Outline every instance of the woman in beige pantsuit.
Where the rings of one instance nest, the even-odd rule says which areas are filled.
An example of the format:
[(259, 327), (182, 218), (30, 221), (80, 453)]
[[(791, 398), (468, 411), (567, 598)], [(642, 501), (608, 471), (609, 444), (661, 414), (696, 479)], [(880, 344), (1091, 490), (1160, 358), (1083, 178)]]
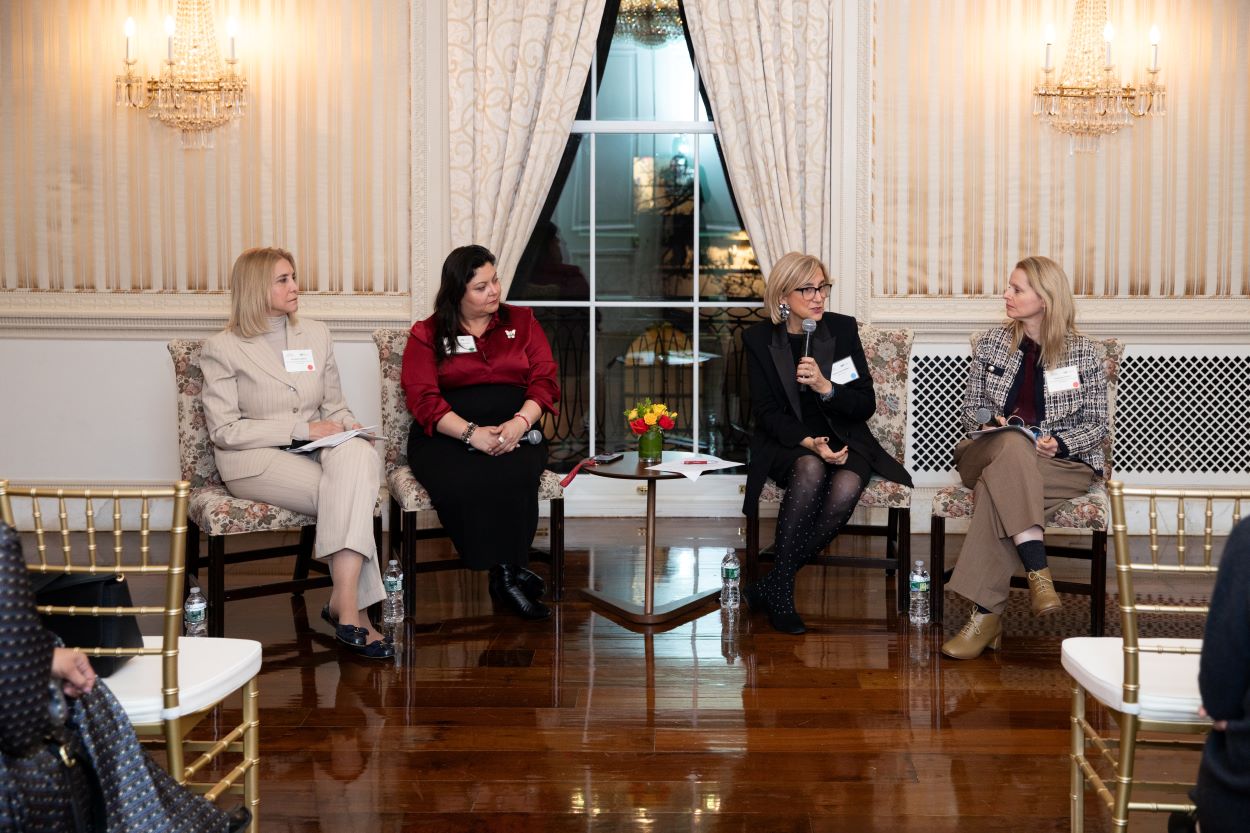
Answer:
[(1028, 430), (1006, 430), (960, 441), (953, 454), (963, 486), (975, 491), (975, 510), (949, 588), (972, 602), (969, 619), (960, 632), (941, 647), (944, 655), (967, 660), (1001, 644), (1001, 618), (1013, 573), (1023, 564), (1029, 583), (1032, 613), (1041, 617), (1055, 612), (1061, 607), (1047, 563), (1043, 538), (1043, 519), (1061, 502), (1085, 493), (1094, 477), (1101, 477), (1104, 465), (1103, 443), (1108, 431), (1107, 380), (1098, 348), (1075, 329), (1075, 306), (1066, 274), (1052, 259), (1035, 256), (1020, 261), (1011, 274), (1004, 298), (1008, 322), (979, 339), (970, 367), (963, 407), (963, 422), (967, 431), (1010, 423), (1027, 426)]
[(226, 329), (206, 341), (202, 353), (204, 411), (218, 469), (228, 490), (235, 496), (269, 503), (317, 517), (315, 557), (328, 561), (333, 582), (330, 601), (321, 614), (334, 628), (339, 643), (359, 654), (371, 658), (393, 657), (393, 646), (373, 628), (364, 609), (385, 597), (373, 534), (373, 511), (380, 483), (380, 459), (368, 440), (357, 438), (308, 455), (287, 451), (293, 444), (319, 439), (360, 425), (344, 401), (330, 333), (321, 322), (297, 318), (298, 292), (293, 255), (279, 248), (254, 248), (243, 253), (234, 264), (231, 277), (232, 311)]

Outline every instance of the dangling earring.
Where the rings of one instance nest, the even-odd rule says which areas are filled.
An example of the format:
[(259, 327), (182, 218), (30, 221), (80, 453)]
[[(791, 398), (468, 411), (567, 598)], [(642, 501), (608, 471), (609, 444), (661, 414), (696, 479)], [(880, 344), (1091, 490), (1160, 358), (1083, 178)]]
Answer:
[(787, 322), (791, 312), (790, 306), (785, 302), (783, 301), (778, 303), (778, 315), (782, 322)]

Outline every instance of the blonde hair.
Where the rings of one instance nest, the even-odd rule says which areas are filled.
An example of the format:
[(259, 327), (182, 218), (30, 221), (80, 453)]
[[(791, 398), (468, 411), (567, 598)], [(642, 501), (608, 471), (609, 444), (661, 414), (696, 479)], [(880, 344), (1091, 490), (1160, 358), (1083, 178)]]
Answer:
[(796, 252), (791, 252), (786, 254), (775, 263), (768, 276), (764, 294), (764, 304), (773, 324), (783, 323), (778, 310), (783, 299), (793, 291), (803, 285), (805, 281), (815, 273), (820, 274), (823, 283), (830, 281), (826, 267), (817, 257)]
[[(1068, 338), (1077, 332), (1075, 324), (1075, 304), (1068, 277), (1059, 264), (1050, 258), (1042, 256), (1029, 256), (1018, 262), (1013, 270), (1018, 269), (1025, 274), (1030, 286), (1041, 298), (1045, 306), (1042, 321), (1039, 347), (1043, 366), (1050, 369), (1054, 368), (1064, 355)], [(1025, 335), (1023, 322), (1013, 320), (1006, 322), (1012, 331), (1011, 350), (1017, 349)]]
[[(270, 292), (275, 265), (282, 260), (289, 262), (294, 272), (295, 262), (293, 255), (287, 250), (275, 247), (259, 247), (246, 250), (235, 261), (230, 278), (231, 296), (231, 314), (226, 328), (243, 337), (250, 338), (266, 333), (269, 328)], [(296, 322), (296, 314), (289, 314), (288, 319), (291, 324)]]

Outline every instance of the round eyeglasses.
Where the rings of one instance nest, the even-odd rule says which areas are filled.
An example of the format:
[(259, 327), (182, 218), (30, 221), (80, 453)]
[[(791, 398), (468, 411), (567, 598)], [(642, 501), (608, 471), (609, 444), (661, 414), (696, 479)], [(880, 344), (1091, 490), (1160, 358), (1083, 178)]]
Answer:
[(797, 287), (794, 291), (800, 293), (804, 300), (812, 300), (818, 292), (821, 297), (827, 297), (832, 287), (831, 283), (826, 282), (816, 286), (805, 286)]

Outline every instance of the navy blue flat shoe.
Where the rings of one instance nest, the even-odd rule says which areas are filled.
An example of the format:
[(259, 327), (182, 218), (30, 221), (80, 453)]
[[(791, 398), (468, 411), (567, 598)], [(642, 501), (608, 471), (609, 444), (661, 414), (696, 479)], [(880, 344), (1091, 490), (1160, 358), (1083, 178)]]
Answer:
[(368, 633), (365, 629), (346, 624), (340, 624), (335, 627), (335, 637), (338, 642), (351, 648), (365, 647)]
[(369, 659), (389, 659), (395, 656), (394, 643), (381, 640), (374, 640), (373, 642), (358, 645), (348, 644), (347, 647), (359, 656)]

